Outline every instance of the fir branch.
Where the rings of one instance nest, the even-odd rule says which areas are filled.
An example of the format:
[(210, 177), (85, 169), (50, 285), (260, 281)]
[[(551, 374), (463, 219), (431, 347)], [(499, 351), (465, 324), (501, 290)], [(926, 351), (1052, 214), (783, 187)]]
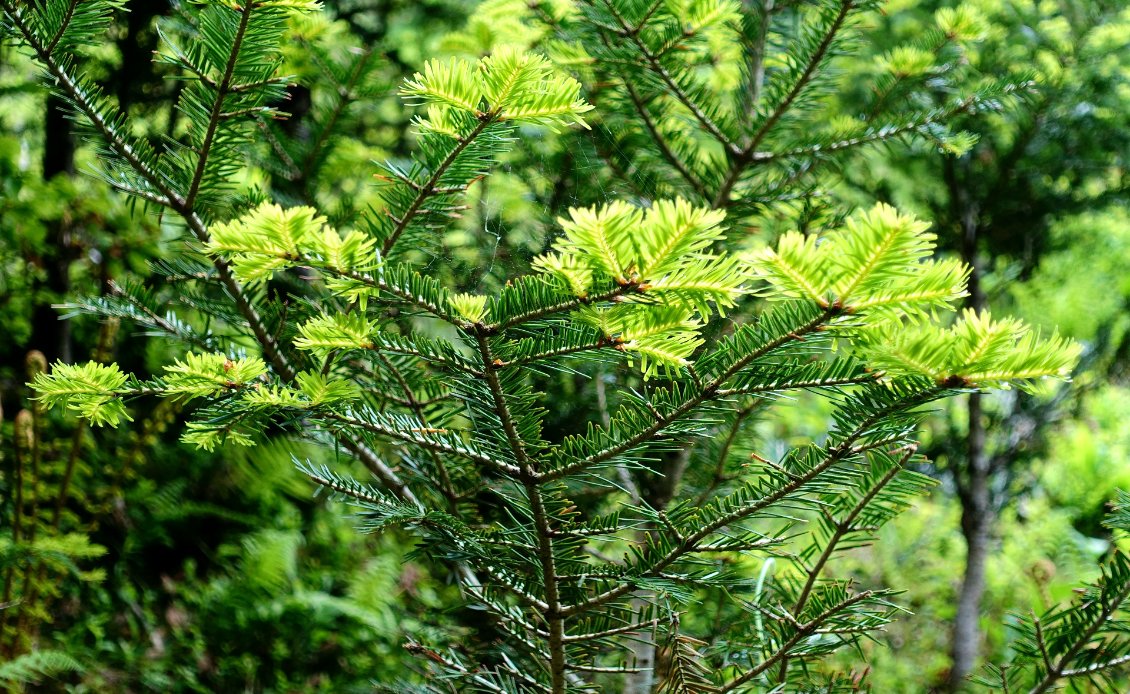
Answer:
[(744, 367), (793, 340), (802, 340), (804, 336), (813, 332), (839, 315), (839, 309), (829, 307), (814, 318), (787, 334), (778, 336), (758, 349), (738, 359), (714, 379), (708, 383), (695, 394), (669, 413), (657, 417), (651, 425), (628, 438), (582, 459), (550, 470), (540, 475), (539, 479), (549, 481), (563, 478), (614, 458), (644, 443), (703, 403), (717, 398), (724, 384)]
[(610, 340), (602, 338), (594, 342), (575, 345), (568, 345), (538, 352), (502, 362), (498, 368), (509, 368), (528, 365), (539, 361), (586, 352), (609, 348), (616, 348), (618, 343), (614, 340)]
[(776, 9), (774, 0), (762, 0), (756, 36), (746, 45), (747, 64), (745, 76), (749, 83), (745, 90), (743, 114), (748, 122), (753, 120), (764, 84), (766, 50), (773, 13)]
[[(761, 497), (754, 503), (746, 504), (703, 523), (700, 528), (669, 549), (666, 553), (651, 563), (644, 573), (644, 577), (658, 575), (666, 568), (687, 554), (695, 552), (702, 541), (721, 528), (755, 514), (790, 496), (847, 457), (865, 451), (868, 447), (854, 445), (875, 423), (893, 414), (910, 409), (939, 396), (944, 390), (939, 387), (930, 387), (875, 411), (861, 421), (834, 446), (829, 446), (822, 460), (800, 475), (791, 475), (788, 483)], [(563, 615), (570, 616), (582, 613), (634, 592), (638, 588), (629, 581), (562, 609)], [(884, 445), (891, 441), (882, 441), (869, 446)]]
[(645, 127), (663, 158), (669, 163), (700, 197), (707, 198), (706, 186), (674, 152), (663, 135), (659, 131), (640, 95), (628, 77), (624, 76), (622, 79), (630, 100)]
[(158, 174), (145, 163), (139, 153), (123, 134), (118, 131), (118, 126), (105, 117), (94, 101), (91, 94), (78, 83), (65, 68), (62, 62), (55, 57), (24, 17), (24, 9), (14, 0), (0, 0), (0, 7), (20, 34), (20, 38), (35, 54), (37, 60), (45, 67), (58, 91), (68, 99), (94, 127), (112, 149), (151, 184), (155, 186), (168, 201), (174, 202), (178, 199), (168, 181)]
[(868, 590), (851, 596), (829, 607), (804, 623), (793, 622), (794, 633), (784, 642), (776, 646), (775, 652), (756, 666), (720, 686), (717, 691), (721, 694), (732, 691), (766, 672), (779, 662), (783, 662), (790, 655), (791, 650), (813, 634), (820, 633), (820, 627), (830, 619), (856, 605), (870, 600), (876, 596), (875, 592)]
[(565, 643), (582, 643), (604, 639), (614, 636), (638, 632), (645, 629), (654, 627), (658, 625), (659, 621), (657, 618), (641, 622), (635, 622), (618, 627), (607, 629), (601, 631), (567, 635), (563, 638)]
[(387, 265), (381, 276), (375, 278), (369, 275), (351, 270), (344, 270), (325, 266), (311, 258), (302, 258), (303, 263), (331, 275), (347, 279), (384, 292), (409, 305), (422, 310), (443, 321), (463, 330), (472, 330), (473, 324), (455, 315), (437, 302), (422, 296), (399, 283), (387, 279), (389, 269)]
[(323, 412), (316, 416), (323, 419), (370, 432), (393, 440), (416, 445), (426, 450), (462, 457), (510, 476), (522, 476), (523, 469), (492, 458), (464, 445), (455, 445), (455, 438), (449, 438), (443, 435), (418, 433), (429, 429), (423, 425), (402, 427), (396, 425), (407, 423), (399, 420), (388, 420), (387, 416), (371, 411), (364, 419), (356, 413), (352, 415), (332, 412)]
[[(468, 668), (454, 659), (447, 657), (435, 650), (411, 641), (404, 645), (405, 650), (415, 655), (421, 655), (432, 661), (441, 665), (447, 670), (462, 675), (484, 690), (501, 694), (511, 694), (511, 690), (487, 676), (488, 673), (478, 668), (472, 669)], [(513, 673), (521, 678), (525, 686), (531, 687), (536, 691), (543, 691), (547, 692), (551, 690), (523, 673)]]
[(617, 298), (641, 291), (640, 286), (631, 282), (627, 282), (612, 289), (597, 294), (575, 298), (550, 305), (538, 307), (525, 312), (510, 316), (504, 320), (496, 323), (489, 323), (476, 328), (476, 332), (485, 335), (494, 335), (514, 327), (553, 316), (558, 314), (571, 312), (581, 307), (609, 301), (615, 301)]
[(395, 219), (395, 226), (383, 242), (381, 248), (381, 257), (388, 257), (398, 240), (427, 200), (434, 192), (443, 176), (451, 166), (455, 163), (459, 156), (487, 127), (494, 123), (497, 117), (495, 113), (482, 114), (478, 120), (478, 124), (466, 135), (461, 137), (435, 169), (423, 185), (417, 188), (417, 193), (405, 212)]
[[(338, 97), (331, 111), (327, 120), (321, 127), (318, 135), (305, 156), (302, 165), (298, 168), (300, 180), (306, 181), (312, 174), (316, 163), (321, 153), (338, 122), (351, 103), (353, 92), (365, 71), (374, 52), (372, 47), (367, 46), (361, 49), (361, 54), (354, 62), (345, 82), (337, 87)], [(317, 52), (311, 51), (312, 55)]]
[(47, 45), (46, 51), (49, 53), (53, 52), (66, 32), (74, 15), (75, 10), (78, 4), (79, 0), (69, 0), (64, 16), (58, 29)]
[[(826, 540), (824, 549), (816, 560), (806, 571), (806, 580), (790, 611), (794, 618), (799, 619), (807, 605), (817, 581), (828, 561), (836, 551), (841, 540), (855, 530), (854, 523), (882, 490), (902, 472), (906, 464), (916, 452), (916, 445), (909, 445), (902, 456), (855, 504), (847, 514), (835, 522), (832, 536)], [(777, 681), (782, 683), (786, 681), (789, 663), (787, 656), (781, 660)]]
[(840, 0), (840, 6), (833, 20), (826, 30), (823, 38), (809, 59), (805, 67), (784, 97), (739, 151), (747, 154), (755, 151), (777, 123), (789, 109), (815, 75), (829, 52), (838, 33), (842, 29), (852, 10), (856, 9), (858, 0)]
[(246, 2), (242, 7), (238, 26), (222, 77), (216, 88), (216, 93), (202, 143), (198, 151), (197, 165), (184, 197), (183, 207), (187, 210), (192, 210), (204, 176), (213, 144), (221, 121), (225, 119), (224, 104), (232, 84), (233, 77), (252, 12), (258, 5), (253, 2)]
[[(206, 243), (209, 237), (205, 224), (193, 209), (189, 197), (178, 195), (170, 182), (146, 164), (128, 140), (102, 112), (56, 58), (49, 51), (23, 17), (22, 10), (10, 0), (0, 0), (0, 6), (20, 32), (22, 40), (36, 53), (37, 58), (53, 77), (58, 88), (101, 135), (107, 144), (150, 184), (154, 186), (168, 203), (183, 219), (199, 241)], [(275, 343), (258, 313), (232, 274), (229, 265), (222, 261), (216, 261), (218, 277), (235, 300), (238, 307), (278, 373), (288, 380), (293, 379), (295, 372)], [(197, 180), (190, 190), (194, 196), (199, 184)], [(222, 100), (217, 100), (216, 110), (222, 109)], [(248, 3), (246, 13), (255, 5)]]
[[(734, 417), (733, 421), (730, 425), (717, 456), (710, 482), (706, 486), (693, 501), (693, 506), (697, 507), (706, 502), (714, 491), (726, 481), (725, 470), (738, 436), (744, 423), (763, 402), (757, 401), (752, 404), (741, 408)], [(720, 398), (730, 394), (720, 394)]]
[[(393, 375), (401, 389), (404, 396), (404, 401), (409, 409), (411, 409), (424, 428), (428, 429), (432, 428), (424, 411), (424, 405), (417, 400), (414, 392), (402, 373), (387, 355), (379, 352), (378, 357), (382, 363)], [(433, 449), (429, 448), (429, 453), (439, 475), (440, 491), (448, 501), (452, 511), (456, 510), (457, 498), (448, 470), (441, 456)]]
[[(980, 94), (974, 94), (958, 100), (948, 108), (930, 110), (898, 125), (889, 125), (871, 129), (859, 136), (841, 139), (830, 143), (802, 146), (778, 152), (755, 152), (750, 156), (753, 163), (767, 163), (776, 161), (827, 155), (867, 144), (889, 140), (905, 134), (919, 131), (928, 126), (945, 122), (958, 115), (975, 111), (984, 99)], [(1023, 88), (1022, 84), (1016, 88)]]
[(1130, 653), (1104, 662), (1095, 663), (1085, 667), (1073, 669), (1066, 669), (1061, 672), (1060, 677), (1065, 678), (1088, 675), (1111, 669), (1130, 662)]
[[(656, 74), (668, 88), (673, 96), (685, 107), (712, 137), (716, 140), (730, 153), (735, 155), (741, 152), (741, 148), (722, 131), (719, 127), (687, 93), (679, 84), (659, 59), (640, 38), (638, 29), (633, 29), (627, 22), (611, 0), (602, 0), (619, 25), (619, 29), (615, 34), (630, 39), (644, 58), (652, 72)], [(589, 5), (593, 5), (596, 0), (585, 0)]]
[[(20, 33), (22, 39), (32, 50), (54, 79), (58, 89), (63, 92), (80, 113), (93, 125), (113, 151), (123, 158), (129, 166), (154, 187), (183, 219), (196, 238), (204, 244), (210, 239), (207, 228), (192, 206), (191, 199), (198, 193), (206, 156), (201, 156), (188, 194), (182, 197), (176, 193), (172, 183), (146, 164), (128, 140), (102, 112), (45, 45), (23, 17), (23, 10), (11, 0), (0, 0), (0, 6)], [(235, 278), (228, 263), (218, 258), (213, 258), (218, 277), (230, 294), (271, 364), (284, 381), (293, 381), (296, 373), (242, 287)], [(419, 503), (397, 474), (369, 449), (358, 443), (347, 439), (340, 443), (360, 459), (398, 496), (413, 503)], [(241, 18), (241, 35), (255, 3), (246, 3)], [(212, 142), (218, 122), (218, 115), (209, 126), (207, 142)], [(214, 114), (222, 113), (223, 97), (217, 99), (212, 110)], [(228, 63), (230, 74), (238, 57), (238, 51), (233, 50)]]
[(757, 149), (779, 121), (787, 112), (808, 84), (813, 79), (832, 46), (837, 35), (846, 22), (852, 10), (857, 7), (857, 0), (840, 0), (840, 7), (815, 50), (809, 58), (804, 68), (789, 90), (768, 116), (742, 146), (736, 146), (731, 155), (730, 165), (711, 204), (716, 208), (728, 207), (733, 188), (750, 162), (755, 160)]
[(731, 389), (722, 389), (717, 392), (717, 397), (722, 398), (740, 395), (756, 395), (769, 392), (788, 390), (797, 390), (835, 388), (842, 386), (863, 384), (874, 382), (883, 378), (883, 374), (878, 372), (839, 378), (804, 380), (799, 381), (789, 380), (762, 385), (745, 386)]
[[(1101, 610), (1093, 617), (1090, 624), (1081, 632), (1073, 636), (1070, 646), (1063, 653), (1040, 681), (1030, 689), (1028, 694), (1042, 694), (1050, 689), (1070, 671), (1073, 677), (1088, 673), (1088, 668), (1067, 668), (1071, 661), (1089, 645), (1093, 637), (1099, 632), (1130, 597), (1130, 581), (1128, 581), (1106, 601), (1105, 599)], [(1123, 658), (1117, 661), (1124, 662)]]

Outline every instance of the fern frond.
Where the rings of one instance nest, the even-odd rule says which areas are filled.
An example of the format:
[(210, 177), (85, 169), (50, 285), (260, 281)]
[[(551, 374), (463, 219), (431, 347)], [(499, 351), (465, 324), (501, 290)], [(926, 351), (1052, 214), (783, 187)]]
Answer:
[(0, 681), (14, 687), (38, 684), (44, 680), (66, 673), (76, 673), (83, 672), (85, 668), (73, 657), (63, 652), (50, 650), (40, 650), (19, 656), (0, 665)]

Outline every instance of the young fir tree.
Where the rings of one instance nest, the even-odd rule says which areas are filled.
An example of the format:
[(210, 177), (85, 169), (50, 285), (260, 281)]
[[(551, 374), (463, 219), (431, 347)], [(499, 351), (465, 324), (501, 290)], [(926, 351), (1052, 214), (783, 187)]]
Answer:
[[(96, 42), (119, 3), (107, 0), (0, 1), (6, 28), (41, 63), (48, 82), (102, 147), (100, 173), (107, 182), (183, 225), (189, 242), (178, 261), (162, 266), (182, 310), (138, 287), (79, 303), (84, 311), (128, 320), (184, 343), (186, 352), (154, 379), (141, 380), (108, 363), (59, 364), (33, 381), (42, 403), (69, 408), (99, 427), (132, 419), (126, 402), (161, 397), (196, 403), (183, 438), (204, 448), (250, 444), (283, 428), (361, 460), (373, 477), (362, 481), (298, 459), (299, 470), (355, 505), (364, 530), (405, 529), (416, 537), (419, 553), (446, 567), (467, 604), (487, 615), (475, 637), (459, 645), (421, 640), (406, 644), (443, 686), (499, 692), (612, 689), (683, 691), (850, 690), (859, 680), (821, 667), (823, 658), (881, 629), (899, 612), (892, 589), (865, 589), (829, 574), (838, 553), (862, 545), (931, 484), (908, 468), (917, 462), (913, 433), (925, 405), (954, 394), (1063, 376), (1075, 361), (1076, 345), (1007, 319), (957, 310), (969, 271), (960, 262), (936, 258), (929, 225), (881, 204), (816, 233), (789, 231), (772, 248), (732, 251), (743, 221), (781, 201), (816, 194), (821, 166), (866, 143), (909, 137), (959, 151), (970, 141), (942, 124), (952, 114), (980, 110), (1017, 87), (980, 84), (945, 107), (914, 110), (897, 75), (876, 85), (879, 102), (857, 120), (821, 124), (815, 115), (828, 66), (876, 3), (841, 0), (753, 7), (722, 1), (523, 3), (555, 61), (505, 42), (480, 59), (431, 60), (400, 89), (419, 109), (412, 160), (383, 165), (380, 206), (331, 223), (312, 206), (277, 204), (315, 198), (305, 184), (273, 200), (244, 181), (249, 155), (264, 136), (286, 170), (287, 144), (257, 125), (277, 117), (290, 79), (278, 69), (287, 25), (319, 4), (294, 0), (192, 3), (163, 25), (158, 59), (178, 72), (182, 128), (157, 146), (136, 132), (82, 72), (82, 47)], [(426, 264), (476, 183), (530, 130), (585, 130), (598, 117), (601, 133), (586, 141), (630, 194), (562, 214), (544, 252), (490, 293), (440, 281)], [(1005, 673), (1012, 681), (1033, 674), (1036, 692), (1067, 676), (1099, 673), (1127, 649), (1110, 622), (1130, 589), (1120, 554), (1095, 598), (1063, 612), (1046, 657)], [(757, 452), (750, 418), (772, 416), (776, 402), (806, 391), (828, 400), (834, 410), (826, 435), (771, 459)], [(573, 430), (547, 425), (548, 408), (571, 395), (561, 372), (616, 385), (575, 403)], [(968, 20), (958, 11), (939, 15), (940, 30), (959, 40)], [(570, 65), (591, 89), (565, 74)]]

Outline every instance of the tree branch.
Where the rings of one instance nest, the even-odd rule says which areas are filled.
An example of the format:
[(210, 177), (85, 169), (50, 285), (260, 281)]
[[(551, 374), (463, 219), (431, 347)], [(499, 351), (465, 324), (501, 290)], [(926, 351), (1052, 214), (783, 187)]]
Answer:
[(426, 181), (418, 190), (417, 194), (403, 215), (396, 220), (396, 224), (389, 236), (384, 241), (381, 248), (381, 257), (387, 257), (392, 250), (397, 241), (426, 201), (433, 193), (441, 178), (464, 150), (490, 125), (495, 121), (495, 113), (482, 115), (474, 129), (458, 141), (456, 145), (441, 162)]
[[(620, 26), (616, 34), (630, 39), (646, 60), (652, 72), (658, 75), (678, 101), (686, 107), (707, 132), (730, 152), (735, 153), (739, 151), (738, 147), (689, 96), (660, 61), (658, 57), (648, 49), (639, 36), (642, 25), (634, 29), (629, 25), (610, 0), (603, 1)], [(591, 5), (593, 0), (587, 0)]]
[(258, 5), (253, 2), (245, 2), (241, 11), (240, 20), (224, 72), (220, 82), (216, 87), (216, 96), (212, 106), (207, 127), (199, 151), (197, 164), (187, 191), (184, 197), (184, 209), (192, 210), (202, 183), (210, 153), (221, 121), (224, 117), (224, 103), (229, 92), (243, 42), (253, 9)]
[[(806, 573), (807, 577), (804, 585), (790, 612), (796, 618), (800, 617), (824, 568), (843, 538), (856, 530), (853, 525), (858, 516), (868, 507), (877, 494), (891, 482), (901, 472), (916, 450), (916, 445), (907, 446), (906, 452), (895, 466), (880, 478), (870, 490), (860, 498), (847, 515), (835, 523), (835, 529), (821, 554)], [(785, 683), (790, 659), (786, 656), (781, 662), (777, 679), (778, 683)]]

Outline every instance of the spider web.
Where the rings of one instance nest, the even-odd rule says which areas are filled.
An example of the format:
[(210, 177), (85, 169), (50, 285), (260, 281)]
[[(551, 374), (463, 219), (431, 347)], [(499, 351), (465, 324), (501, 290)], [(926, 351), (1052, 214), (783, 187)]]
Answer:
[[(523, 129), (507, 158), (509, 163), (495, 165), (486, 181), (486, 195), (480, 198), (483, 184), (477, 184), (469, 200), (468, 216), (475, 221), (452, 225), (455, 232), (469, 233), (479, 247), (480, 266), (470, 268), (470, 276), (463, 278), (468, 291), (491, 293), (510, 278), (529, 273), (529, 264), (537, 255), (548, 250), (552, 242), (561, 232), (557, 219), (571, 208), (605, 204), (620, 199), (630, 199), (645, 205), (659, 195), (655, 182), (638, 172), (630, 172), (630, 183), (622, 181), (618, 175), (610, 175), (610, 163), (596, 151), (595, 138), (599, 138), (610, 156), (630, 161), (629, 154), (620, 144), (616, 134), (598, 131), (604, 124), (593, 124), (594, 130), (562, 133), (555, 138), (547, 129), (534, 127)], [(440, 244), (424, 266), (425, 271), (435, 271), (444, 265), (457, 264), (456, 247), (446, 243)], [(523, 219), (517, 225), (507, 218), (514, 211), (508, 207), (515, 196), (534, 203), (529, 206), (533, 219)], [(527, 175), (539, 177), (547, 190), (539, 195), (527, 179)], [(554, 185), (563, 184), (565, 189), (560, 200), (550, 200), (555, 196)], [(529, 234), (528, 238), (510, 239), (515, 232)], [(560, 163), (564, 157), (569, 161), (568, 170), (562, 170)], [(541, 141), (553, 138), (548, 147)]]

